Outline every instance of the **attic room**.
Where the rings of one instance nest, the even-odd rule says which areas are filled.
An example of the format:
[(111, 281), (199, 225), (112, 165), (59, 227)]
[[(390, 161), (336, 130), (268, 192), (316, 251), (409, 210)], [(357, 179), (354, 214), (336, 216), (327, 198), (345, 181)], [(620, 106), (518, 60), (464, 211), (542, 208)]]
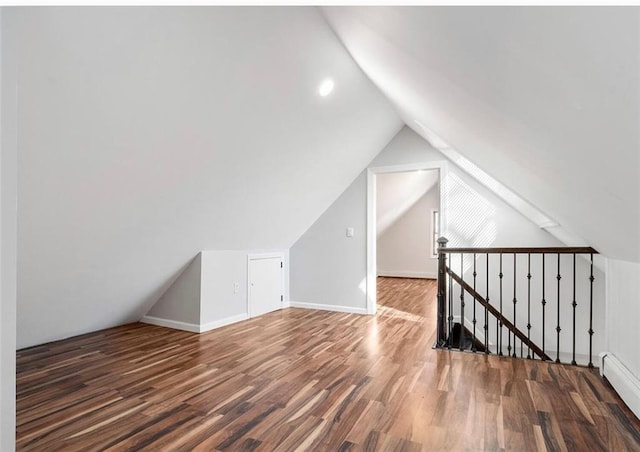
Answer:
[[(640, 356), (635, 345), (640, 306), (640, 13), (639, 7), (252, 6), (248, 7), (4, 7), (0, 8), (1, 89), (0, 222), (0, 450), (450, 450), (640, 450)], [(410, 264), (405, 255), (417, 249), (423, 253)]]

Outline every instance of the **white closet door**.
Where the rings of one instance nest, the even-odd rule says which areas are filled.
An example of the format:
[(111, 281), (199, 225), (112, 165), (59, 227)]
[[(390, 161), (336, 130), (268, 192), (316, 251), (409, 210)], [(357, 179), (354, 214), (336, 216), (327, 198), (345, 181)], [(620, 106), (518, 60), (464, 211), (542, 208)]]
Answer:
[(283, 260), (279, 255), (278, 257), (260, 258), (249, 258), (249, 269), (248, 273), (249, 279), (249, 311), (250, 317), (254, 317), (277, 310), (282, 308), (284, 291), (283, 288)]

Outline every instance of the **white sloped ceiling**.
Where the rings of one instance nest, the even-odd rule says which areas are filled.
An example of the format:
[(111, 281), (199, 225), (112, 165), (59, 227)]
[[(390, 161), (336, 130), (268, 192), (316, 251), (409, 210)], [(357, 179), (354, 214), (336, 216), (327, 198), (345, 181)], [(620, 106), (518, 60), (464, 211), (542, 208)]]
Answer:
[(438, 183), (439, 175), (438, 171), (411, 171), (413, 172), (389, 173), (382, 173), (377, 176), (376, 217), (376, 232), (378, 239), (383, 234), (402, 217), (428, 192)]
[(640, 115), (640, 8), (557, 7), (326, 7), (323, 13), (348, 50), (369, 77), (395, 105), (406, 124), (428, 139), (419, 124), (425, 125), (480, 168), (514, 191), (565, 229), (580, 237), (606, 256), (640, 262)]
[[(290, 247), (397, 132), (403, 124), (390, 103), (357, 66), (316, 8), (178, 8), (67, 7), (63, 8), (24, 8), (8, 12), (6, 20), (17, 21), (16, 30), (18, 84), (18, 348), (139, 319), (197, 252), (204, 249), (269, 249)], [(332, 77), (336, 88), (328, 97), (319, 97), (318, 86), (325, 77)]]

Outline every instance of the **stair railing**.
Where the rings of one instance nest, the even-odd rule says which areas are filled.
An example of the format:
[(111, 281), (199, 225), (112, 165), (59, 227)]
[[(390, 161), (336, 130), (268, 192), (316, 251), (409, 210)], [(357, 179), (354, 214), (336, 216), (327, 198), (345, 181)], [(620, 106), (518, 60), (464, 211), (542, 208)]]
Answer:
[[(535, 359), (553, 361), (549, 347), (555, 348), (555, 362), (561, 362), (561, 356), (571, 356), (571, 364), (576, 365), (576, 350), (578, 327), (577, 319), (582, 326), (588, 321), (588, 366), (593, 368), (593, 353), (594, 271), (593, 258), (598, 252), (590, 247), (447, 248), (447, 238), (441, 237), (438, 242), (437, 327), (437, 348), (454, 348), (454, 329), (459, 333), (457, 348), (477, 352), (479, 348), (488, 353), (504, 354), (506, 337), (506, 355), (518, 358), (517, 349), (520, 345), (520, 357)], [(586, 257), (586, 274), (579, 278), (577, 274), (577, 255)], [(567, 265), (572, 266), (571, 285), (568, 290), (561, 282)], [(570, 351), (562, 348), (568, 341), (560, 334), (567, 329), (571, 332)], [(459, 273), (452, 269), (452, 255), (459, 261)], [(506, 301), (505, 287), (513, 290), (513, 298)], [(561, 321), (570, 316), (571, 326), (563, 328)], [(577, 287), (581, 282), (580, 292), (582, 298), (578, 304)], [(588, 298), (588, 311), (577, 309), (587, 304), (584, 298)], [(547, 340), (552, 326), (556, 337)], [(465, 293), (472, 304), (471, 309), (466, 306)], [(454, 303), (454, 291), (459, 298), (459, 304)], [(518, 268), (525, 281), (519, 281)], [(453, 323), (457, 317), (460, 324), (457, 328)], [(482, 296), (478, 284), (484, 284)], [(532, 288), (538, 298), (532, 300)], [(535, 260), (536, 270), (532, 266), (532, 256)], [(550, 294), (550, 283), (555, 286)], [(534, 317), (541, 319), (539, 325)], [(481, 324), (478, 329), (478, 314)], [(526, 306), (519, 309), (521, 302)], [(489, 321), (491, 316), (495, 323)]]

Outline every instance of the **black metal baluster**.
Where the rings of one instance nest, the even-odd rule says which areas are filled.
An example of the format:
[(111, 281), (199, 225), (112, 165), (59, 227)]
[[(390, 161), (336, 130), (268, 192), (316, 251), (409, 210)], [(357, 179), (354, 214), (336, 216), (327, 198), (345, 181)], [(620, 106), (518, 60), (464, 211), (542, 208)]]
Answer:
[(576, 309), (577, 305), (576, 296), (576, 255), (574, 252), (573, 257), (573, 299), (572, 303), (573, 313), (573, 320), (572, 343), (572, 365), (576, 365)]
[(442, 249), (446, 247), (447, 239), (443, 237), (437, 239), (438, 245), (438, 292), (437, 299), (438, 303), (437, 310), (437, 347), (444, 347), (446, 340), (447, 329), (446, 312), (446, 303), (447, 299), (446, 292), (447, 287), (446, 283), (447, 273), (447, 264), (446, 260), (447, 256)]
[[(490, 349), (489, 351), (488, 337), (489, 339), (488, 324), (489, 320), (487, 307), (485, 305), (484, 314), (484, 327), (485, 349), (485, 353), (489, 355)], [(488, 305), (490, 303), (489, 288), (489, 253), (486, 253), (486, 301)]]
[[(460, 285), (460, 301), (461, 313), (460, 324), (459, 347), (460, 351), (464, 351), (464, 326), (465, 322), (464, 311), (465, 306), (464, 295), (464, 289), (461, 283)], [(460, 278), (464, 279), (464, 267), (463, 263), (464, 259), (464, 254), (460, 252)]]
[(500, 282), (499, 293), (499, 302), (500, 318), (498, 322), (499, 330), (499, 338), (498, 342), (499, 350), (499, 355), (503, 357), (502, 348), (502, 330), (503, 324), (502, 319), (503, 313), (502, 315), (503, 299), (503, 283), (502, 260), (502, 253), (500, 253), (499, 278)]
[[(531, 308), (531, 277), (532, 279), (531, 270), (531, 255), (532, 254), (528, 253), (528, 274), (527, 272), (528, 286), (527, 309), (528, 309), (527, 322), (527, 339), (530, 341), (530, 332), (532, 327), (530, 322)], [(528, 344), (527, 359), (531, 359), (530, 346), (530, 342)]]
[(589, 365), (588, 363), (589, 368), (593, 368), (592, 355), (592, 341), (594, 332), (593, 329), (593, 285), (594, 281), (593, 268), (593, 252), (590, 255), (590, 278), (589, 276), (590, 284), (590, 313), (589, 328), (588, 332), (590, 337), (589, 338)]
[[(449, 274), (449, 298), (448, 302), (449, 314), (447, 319), (448, 321), (448, 349), (452, 349), (452, 332), (453, 310), (453, 301), (452, 292), (453, 286), (452, 282), (453, 278)], [(451, 254), (449, 252), (448, 260), (450, 265), (452, 265)]]
[(472, 352), (476, 353), (476, 325), (477, 321), (476, 316), (476, 278), (477, 274), (476, 269), (476, 252), (473, 255), (473, 288), (474, 292), (473, 307), (473, 333)]
[[(513, 274), (514, 278), (513, 285), (513, 324), (515, 328), (517, 328), (516, 319), (516, 307), (517, 303), (516, 288), (516, 279), (517, 281), (516, 272), (516, 254), (514, 251), (513, 258)], [(516, 352), (516, 337), (514, 331), (513, 348), (513, 353), (512, 357), (517, 357)]]
[[(545, 309), (547, 302), (545, 298), (545, 262), (546, 254), (543, 253), (542, 255), (542, 302), (541, 300), (542, 308), (542, 351), (544, 355), (545, 349)], [(539, 357), (543, 360), (545, 358)]]
[(560, 252), (557, 255), (557, 314), (557, 324), (556, 328), (557, 336), (557, 344), (556, 363), (560, 363), (559, 355), (560, 353), (560, 334), (561, 330), (560, 323), (560, 281), (562, 278), (560, 272)]

